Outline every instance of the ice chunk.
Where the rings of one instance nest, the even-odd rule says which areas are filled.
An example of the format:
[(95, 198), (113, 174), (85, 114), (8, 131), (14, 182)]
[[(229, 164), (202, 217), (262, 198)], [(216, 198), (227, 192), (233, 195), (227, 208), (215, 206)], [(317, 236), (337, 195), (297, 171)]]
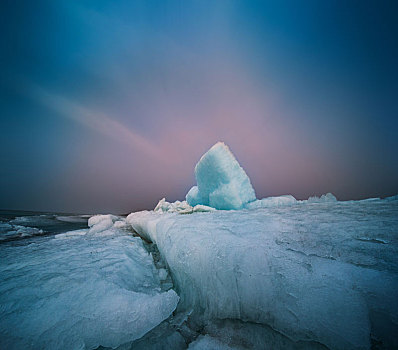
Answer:
[(28, 237), (39, 235), (43, 234), (43, 230), (38, 228), (19, 225), (9, 223), (1, 222), (0, 220), (0, 241), (12, 240), (17, 238)]
[(194, 212), (203, 212), (214, 211), (215, 209), (211, 207), (203, 205), (196, 205), (193, 207), (190, 205), (185, 201), (177, 201), (172, 203), (168, 202), (164, 198), (159, 201), (154, 210), (154, 212), (160, 213), (173, 213), (186, 214), (190, 214)]
[(299, 205), (239, 211), (216, 211), (209, 213), (195, 213), (191, 215), (159, 214), (151, 212), (132, 213), (127, 219), (134, 228), (156, 244), (167, 265), (181, 297), (179, 311), (193, 310), (191, 317), (205, 325), (210, 320), (239, 319), (247, 323), (267, 325), (296, 342), (310, 342), (324, 345), (331, 349), (371, 349), (371, 339), (385, 348), (397, 348), (398, 316), (398, 241), (396, 235), (398, 228), (398, 208), (395, 201), (357, 201), (349, 202), (329, 201), (327, 207), (321, 203), (304, 202)]
[(109, 214), (107, 215), (96, 215), (91, 217), (88, 221), (88, 225), (90, 228), (89, 233), (93, 233), (92, 234), (104, 231), (109, 229), (113, 227), (114, 223), (120, 219), (119, 217), (114, 215)]
[(330, 202), (334, 202), (337, 201), (337, 198), (331, 193), (326, 193), (328, 194), (324, 194), (319, 197), (315, 196), (309, 197), (307, 201), (310, 203)]
[(270, 197), (264, 198), (260, 200), (256, 200), (245, 205), (245, 208), (249, 209), (253, 209), (271, 207), (289, 206), (292, 205), (297, 204), (297, 200), (291, 195), (282, 195), (284, 196)]
[(193, 207), (193, 212), (205, 212), (214, 211), (217, 209), (204, 205), (202, 205), (198, 204)]
[(185, 201), (177, 201), (172, 203), (168, 202), (167, 202), (165, 198), (164, 198), (159, 201), (154, 210), (156, 212), (161, 213), (166, 212), (173, 213), (171, 212), (184, 213), (192, 213), (193, 209), (191, 205), (190, 205)]
[(118, 220), (114, 222), (113, 227), (119, 229), (127, 229), (131, 226), (124, 220)]
[(198, 186), (193, 186), (188, 192), (186, 196), (186, 200), (191, 206), (195, 206), (198, 205), (203, 202), (202, 198), (200, 196)]
[(14, 245), (5, 243), (0, 246), (0, 349), (94, 349), (101, 345), (113, 348), (141, 337), (171, 315), (180, 299), (173, 290), (162, 291), (159, 277), (164, 277), (165, 271), (158, 273), (151, 256), (144, 247), (141, 239), (128, 234), (125, 230), (120, 230), (113, 226), (110, 230), (99, 231), (113, 219), (117, 227), (122, 219), (111, 216), (96, 216), (90, 220), (91, 230), (95, 229), (96, 234), (88, 233), (89, 229), (60, 234), (55, 237), (45, 237), (35, 243)]
[(205, 153), (196, 165), (195, 170), (195, 175), (197, 182), (197, 186), (192, 187), (186, 197), (187, 202), (192, 206), (200, 204), (212, 207), (218, 209), (241, 209), (246, 203), (256, 200), (255, 193), (249, 178), (227, 146), (223, 142), (218, 142)]

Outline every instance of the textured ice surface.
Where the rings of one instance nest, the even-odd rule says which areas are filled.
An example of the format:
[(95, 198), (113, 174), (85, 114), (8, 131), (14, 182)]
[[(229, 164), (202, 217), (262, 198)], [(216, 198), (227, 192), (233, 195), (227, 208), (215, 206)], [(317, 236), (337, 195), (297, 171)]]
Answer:
[(204, 154), (196, 165), (195, 170), (195, 176), (198, 184), (191, 189), (186, 196), (187, 203), (193, 206), (200, 204), (212, 207), (218, 209), (241, 209), (247, 203), (256, 199), (254, 190), (247, 175), (235, 158), (227, 146), (220, 141)]
[(154, 210), (155, 212), (160, 213), (170, 213), (189, 214), (195, 212), (204, 212), (213, 211), (216, 209), (211, 207), (203, 205), (198, 204), (193, 207), (186, 202), (188, 201), (176, 201), (172, 203), (168, 202), (164, 198), (159, 201)]
[[(158, 272), (151, 256), (144, 247), (141, 239), (127, 234), (125, 230), (118, 228), (124, 221), (116, 216), (95, 216), (90, 221), (91, 229), (67, 232), (53, 237), (36, 238), (32, 243), (15, 245), (11, 242), (0, 245), (0, 349), (91, 349), (101, 346), (115, 347), (123, 343), (139, 338), (163, 321), (174, 311), (179, 299), (176, 293), (172, 290), (165, 291), (161, 289), (160, 278), (165, 278), (165, 271)], [(109, 226), (110, 221), (115, 223)]]
[(332, 349), (370, 349), (371, 344), (382, 344), (386, 349), (398, 348), (398, 316), (398, 201), (386, 200), (338, 202), (333, 200), (282, 207), (271, 207), (254, 210), (232, 211), (218, 211), (186, 215), (166, 214), (160, 215), (153, 212), (133, 213), (126, 219), (138, 233), (155, 242), (168, 265), (181, 298), (178, 310), (193, 310), (192, 317), (205, 324), (214, 319), (236, 319), (270, 326), (297, 344), (307, 344), (302, 348), (309, 348), (309, 344), (323, 344)]
[(309, 197), (307, 201), (310, 203), (334, 202), (337, 201), (336, 197), (332, 194), (331, 193), (327, 193), (327, 194), (322, 195), (319, 197), (315, 196)]
[(106, 230), (111, 229), (116, 221), (120, 221), (120, 217), (113, 215), (110, 214), (106, 215), (96, 215), (91, 217), (88, 221), (88, 225), (90, 228), (88, 232), (88, 233), (93, 234), (105, 231)]
[(287, 206), (297, 204), (297, 200), (291, 195), (282, 195), (284, 196), (270, 197), (265, 198), (258, 200), (245, 204), (245, 208), (249, 209), (253, 209), (271, 207)]
[(33, 227), (28, 227), (20, 225), (12, 224), (5, 222), (1, 222), (0, 220), (0, 241), (18, 238), (29, 237), (37, 235), (41, 235), (43, 232), (43, 230)]
[(217, 339), (224, 344), (233, 347), (248, 349), (257, 349), (261, 350), (265, 349), (280, 350), (328, 350), (325, 346), (317, 342), (301, 341), (297, 342), (293, 341), (281, 333), (276, 331), (267, 325), (256, 323), (246, 322), (236, 319), (225, 319), (221, 320), (209, 321), (202, 330), (202, 333), (207, 334), (213, 338)]
[(205, 201), (200, 197), (198, 186), (193, 186), (188, 192), (186, 196), (186, 201), (192, 206), (194, 206), (202, 203)]
[(200, 335), (197, 340), (191, 343), (188, 348), (190, 350), (210, 350), (208, 349), (215, 350), (240, 350), (244, 348), (240, 347), (233, 347), (226, 344), (222, 342), (216, 338), (211, 337), (208, 335)]
[(337, 201), (336, 197), (331, 193), (327, 193), (320, 196), (321, 197), (313, 196), (308, 198), (308, 200), (297, 200), (291, 195), (285, 195), (273, 197), (269, 197), (257, 200), (247, 203), (244, 207), (247, 209), (253, 209), (273, 207), (280, 207), (306, 203), (316, 203), (335, 202)]
[(192, 209), (194, 208), (185, 201), (177, 201), (172, 203), (168, 202), (164, 198), (159, 201), (154, 210), (156, 212), (160, 213), (167, 212), (188, 213), (192, 213)]

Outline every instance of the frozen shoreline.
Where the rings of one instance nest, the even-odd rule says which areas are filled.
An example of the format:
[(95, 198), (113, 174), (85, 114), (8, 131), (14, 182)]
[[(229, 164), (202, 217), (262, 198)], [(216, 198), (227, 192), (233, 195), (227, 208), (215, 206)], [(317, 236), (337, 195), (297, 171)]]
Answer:
[[(263, 199), (259, 208), (227, 211), (198, 207), (195, 211), (183, 202), (169, 203), (161, 201), (156, 210), (133, 213), (126, 218), (112, 215), (99, 215), (89, 218), (90, 228), (43, 237), (33, 237), (17, 245), (12, 242), (0, 244), (2, 305), (0, 328), (2, 344), (10, 348), (28, 347), (28, 343), (56, 349), (60, 344), (83, 344), (89, 350), (100, 344), (116, 347), (132, 343), (133, 349), (151, 349), (150, 344), (163, 344), (176, 349), (218, 347), (222, 349), (262, 349), (265, 343), (275, 349), (322, 349), (322, 343), (332, 349), (371, 349), (376, 343), (382, 349), (391, 349), (397, 346), (394, 336), (397, 332), (398, 298), (398, 202), (396, 198), (355, 201), (291, 201), (290, 196)], [(146, 314), (145, 326), (140, 315), (138, 328), (128, 321), (131, 315)], [(85, 328), (78, 327), (91, 310), (98, 310)], [(142, 309), (135, 303), (138, 297), (149, 306)], [(109, 312), (110, 293), (115, 301), (113, 312)], [(48, 218), (31, 217), (28, 222), (38, 222)], [(167, 309), (161, 312), (154, 305), (154, 300)], [(143, 243), (140, 238), (131, 236), (136, 232), (150, 244)], [(40, 330), (35, 316), (40, 318)], [(48, 313), (59, 308), (62, 312)], [(109, 316), (98, 318), (103, 312)]]
[[(340, 202), (331, 193), (298, 201), (291, 195), (257, 199), (249, 178), (226, 145), (219, 142), (203, 155), (195, 168), (196, 185), (187, 193), (186, 200), (169, 203), (163, 197), (153, 211), (132, 212), (127, 218), (113, 215), (94, 215), (88, 219), (88, 229), (74, 230), (16, 246), (6, 243), (0, 247), (0, 348), (81, 348), (94, 349), (100, 346), (125, 349), (258, 349), (271, 348), (275, 350), (298, 349), (373, 349), (382, 350), (398, 348), (398, 235), (398, 197)], [(30, 217), (19, 217), (1, 224), (6, 239), (40, 235), (41, 229), (28, 227), (30, 224), (55, 230), (61, 226), (85, 224), (86, 216), (42, 215)]]

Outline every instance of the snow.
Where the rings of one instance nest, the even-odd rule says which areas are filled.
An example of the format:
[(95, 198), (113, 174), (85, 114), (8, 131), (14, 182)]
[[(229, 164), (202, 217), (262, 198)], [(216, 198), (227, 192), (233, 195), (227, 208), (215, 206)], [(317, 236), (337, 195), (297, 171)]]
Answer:
[(223, 142), (218, 142), (205, 153), (196, 165), (195, 170), (195, 174), (197, 185), (190, 189), (186, 197), (187, 204), (194, 206), (199, 204), (209, 206), (218, 209), (223, 209), (227, 210), (234, 209), (242, 209), (246, 203), (253, 201), (256, 199), (254, 190), (252, 186), (249, 178), (227, 146)]
[(159, 214), (147, 211), (130, 214), (126, 220), (140, 235), (156, 243), (159, 251), (167, 264), (180, 297), (178, 311), (192, 310), (192, 318), (197, 322), (206, 325), (212, 320), (234, 319), (259, 325), (266, 325), (288, 337), (293, 344), (299, 342), (306, 348), (322, 344), (332, 349), (369, 349), (372, 342), (380, 342), (387, 348), (397, 348), (398, 342), (394, 335), (398, 333), (398, 235), (398, 206), (396, 201), (360, 201), (342, 202), (336, 201), (330, 196), (324, 196), (322, 200), (302, 201), (299, 205), (285, 206), (270, 206), (253, 210), (229, 211), (217, 211), (187, 215), (178, 215), (174, 213)]
[(0, 349), (94, 349), (100, 346), (115, 347), (141, 337), (171, 315), (177, 305), (179, 298), (174, 290), (162, 290), (160, 278), (167, 276), (167, 271), (158, 272), (152, 257), (144, 247), (141, 239), (133, 236), (120, 228), (120, 221), (127, 225), (124, 220), (115, 216), (108, 215), (94, 217), (89, 220), (91, 228), (63, 233), (52, 237), (45, 237), (32, 243), (14, 245), (5, 243), (0, 248)]

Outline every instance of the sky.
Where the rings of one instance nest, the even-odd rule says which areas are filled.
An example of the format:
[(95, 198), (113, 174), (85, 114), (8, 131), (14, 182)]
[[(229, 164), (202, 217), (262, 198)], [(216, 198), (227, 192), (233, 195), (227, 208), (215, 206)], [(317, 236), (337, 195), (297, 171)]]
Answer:
[(208, 1), (73, 1), (2, 1), (0, 7), (0, 147), (0, 208), (83, 213), (126, 213), (136, 210), (153, 208), (159, 199), (182, 200), (195, 181), (193, 168), (202, 154), (219, 140), (227, 143), (249, 176), (258, 198), (292, 193), (299, 200), (331, 191), (341, 200), (391, 196), (398, 193), (398, 35), (397, 6), (391, 1), (240, 1), (230, 0)]

